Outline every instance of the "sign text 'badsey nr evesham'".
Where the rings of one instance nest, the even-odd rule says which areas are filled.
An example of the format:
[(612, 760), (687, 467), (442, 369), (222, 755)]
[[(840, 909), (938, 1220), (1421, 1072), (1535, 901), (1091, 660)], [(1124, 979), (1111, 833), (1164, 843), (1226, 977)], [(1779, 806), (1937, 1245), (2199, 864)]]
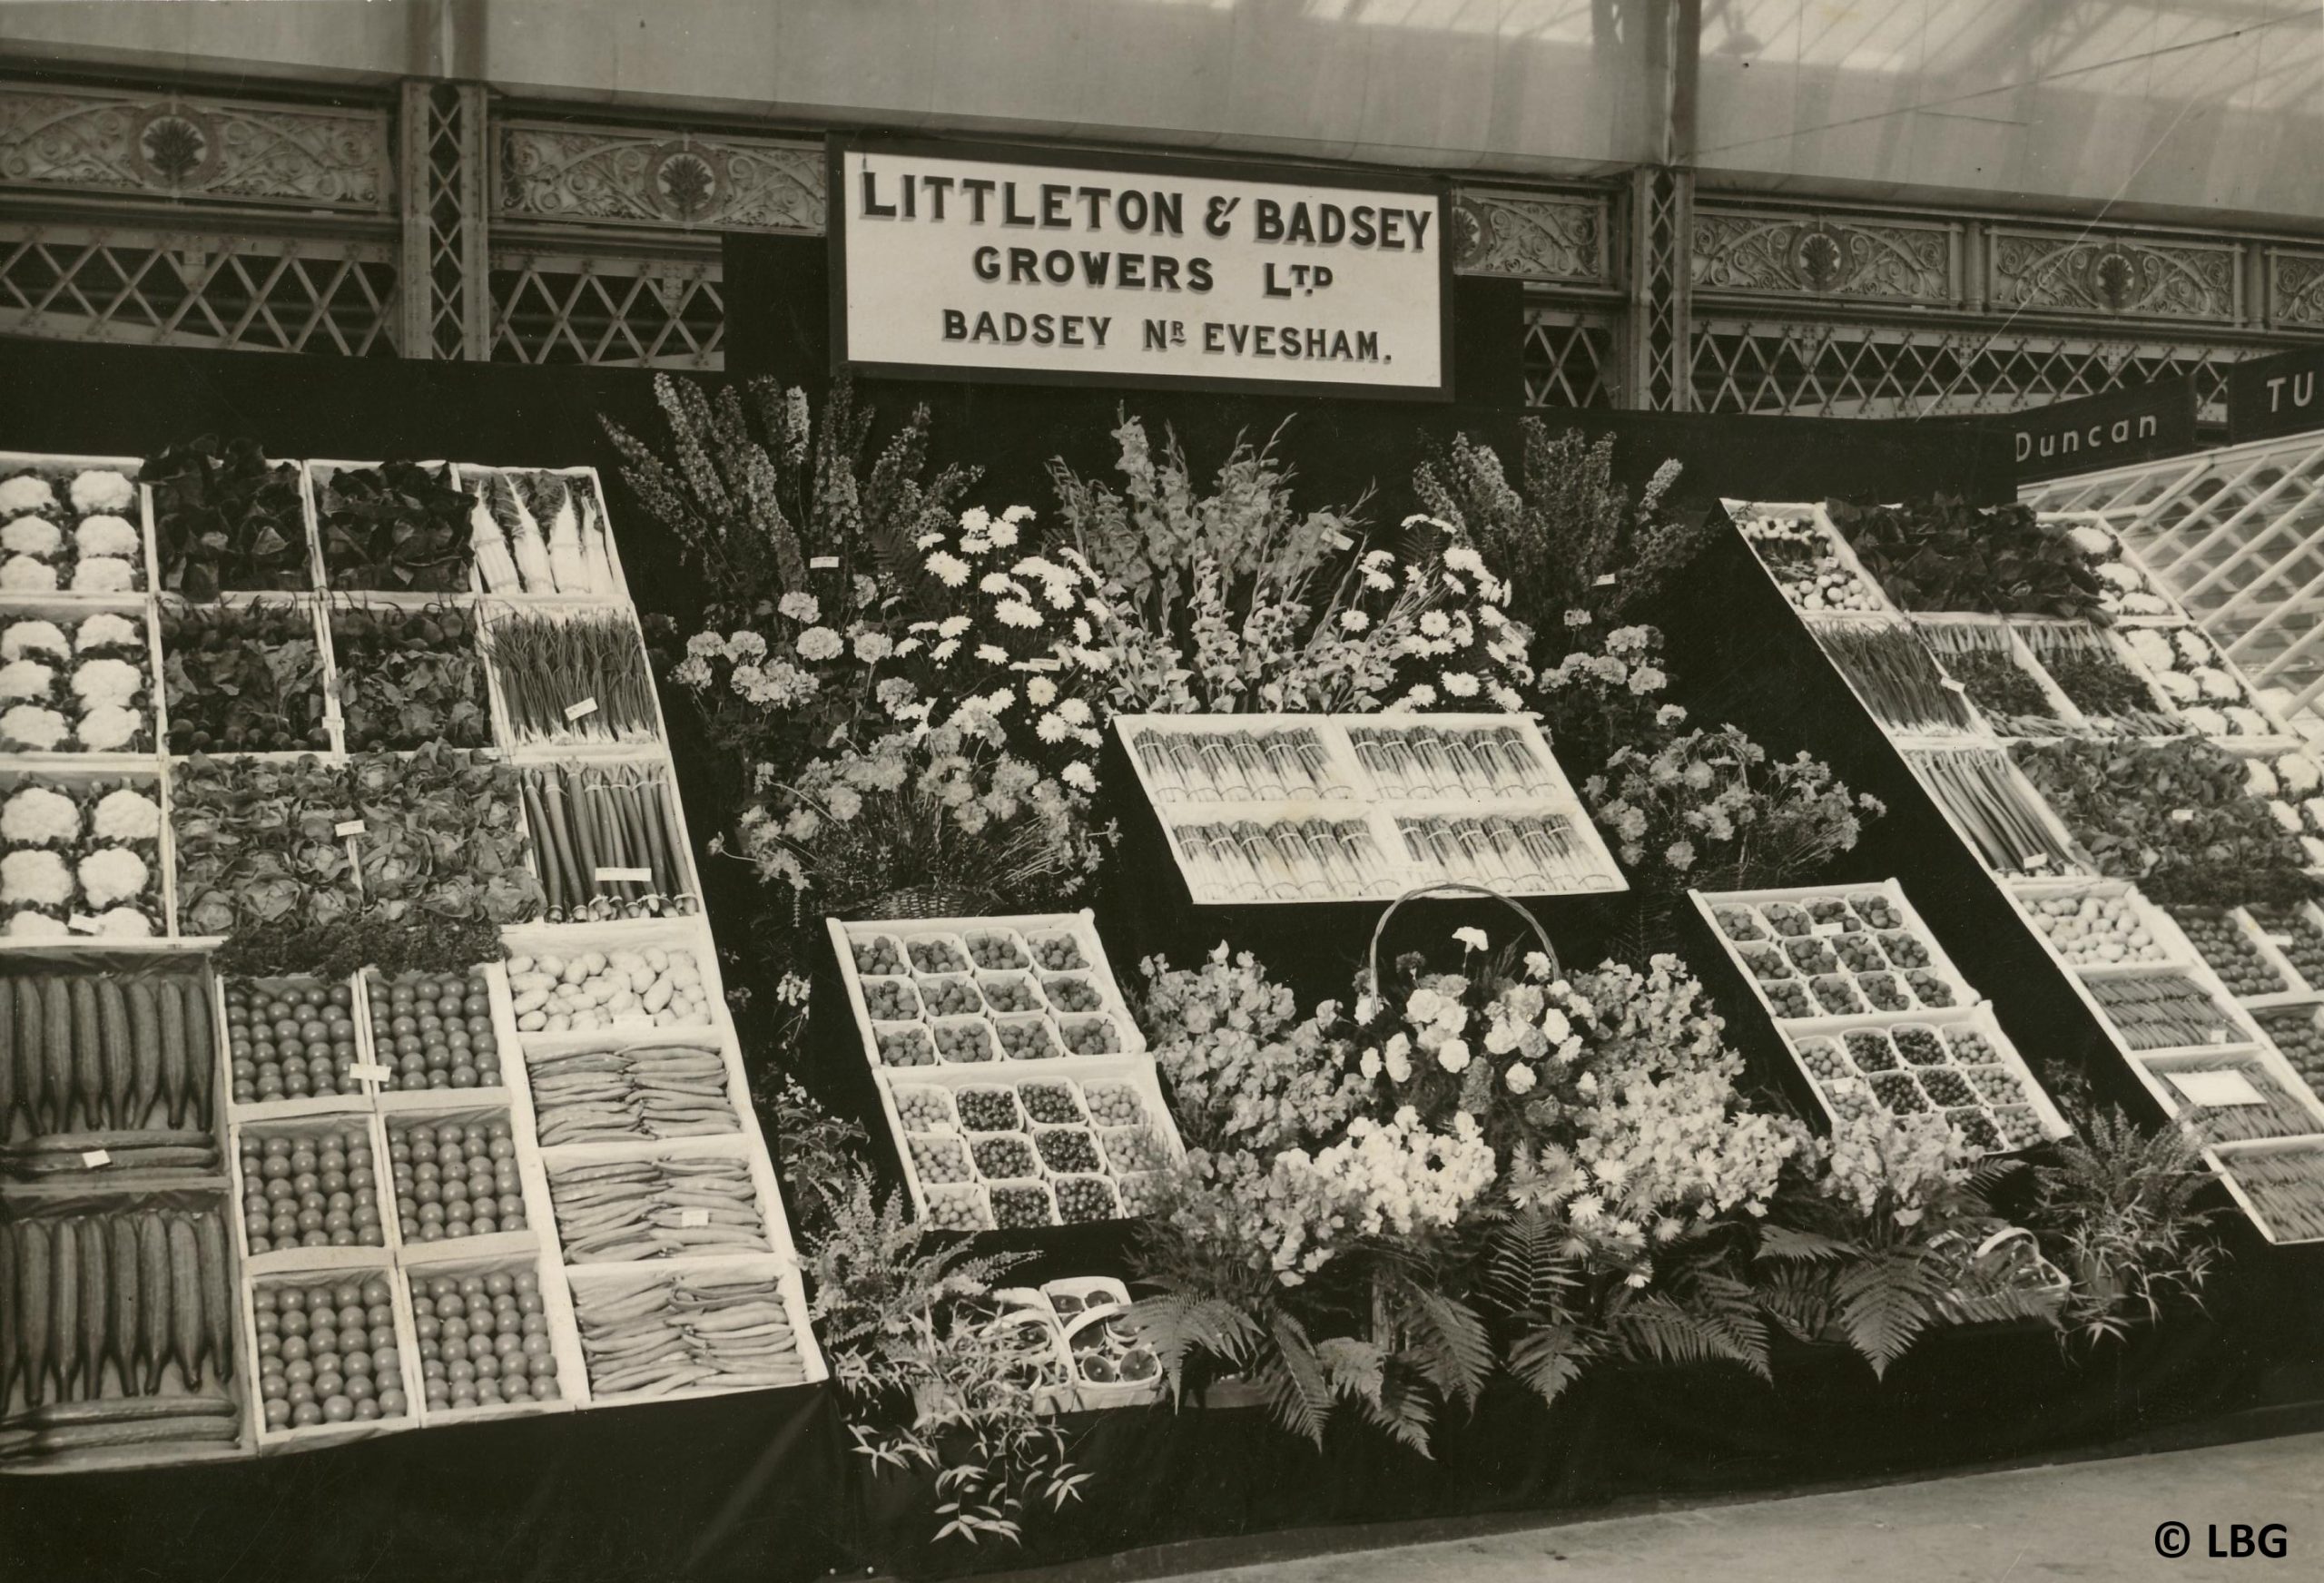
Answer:
[(1351, 185), (1299, 172), (1281, 179), (1221, 176), (1181, 164), (1137, 161), (1112, 169), (1036, 162), (1019, 152), (998, 157), (842, 143), (834, 149), (832, 202), (838, 360), (858, 370), (931, 377), (990, 378), (1117, 385), (1186, 382), (1428, 398), (1450, 395), (1444, 356), (1444, 211), (1439, 189), (1428, 183)]

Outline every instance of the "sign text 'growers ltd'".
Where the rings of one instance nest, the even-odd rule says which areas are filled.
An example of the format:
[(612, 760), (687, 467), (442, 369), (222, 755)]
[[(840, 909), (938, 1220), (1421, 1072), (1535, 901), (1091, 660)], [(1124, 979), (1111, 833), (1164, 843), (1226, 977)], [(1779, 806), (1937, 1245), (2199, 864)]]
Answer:
[(1130, 160), (1108, 167), (1052, 163), (1021, 151), (1002, 154), (835, 142), (831, 174), (836, 360), (870, 374), (1122, 386), (1179, 383), (1428, 398), (1447, 397), (1445, 209), (1439, 186), (1427, 182), (1351, 182), (1323, 172), (1226, 174), (1187, 162)]

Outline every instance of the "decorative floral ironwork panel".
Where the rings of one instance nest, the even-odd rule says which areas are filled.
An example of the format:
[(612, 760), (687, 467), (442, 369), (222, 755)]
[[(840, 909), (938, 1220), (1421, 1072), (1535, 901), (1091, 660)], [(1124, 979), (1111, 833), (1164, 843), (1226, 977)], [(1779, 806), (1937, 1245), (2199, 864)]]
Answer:
[(2237, 244), (2191, 241), (2148, 242), (2114, 236), (2018, 231), (1995, 228), (1989, 236), (1989, 300), (1995, 308), (2236, 323), (2242, 319)]
[(1946, 307), (1957, 303), (1957, 226), (1765, 211), (1696, 211), (1693, 228), (1692, 283), (1699, 291), (1765, 294), (1793, 298), (1810, 295)]
[(393, 193), (390, 121), (385, 109), (316, 107), (0, 83), (0, 184), (315, 207), (386, 213)]
[(1462, 273), (1600, 284), (1610, 278), (1604, 202), (1599, 199), (1479, 191), (1462, 188), (1455, 193), (1452, 208), (1455, 268)]
[(2270, 248), (2268, 257), (2270, 322), (2276, 326), (2324, 331), (2324, 254)]
[(658, 135), (652, 132), (513, 121), (497, 126), (499, 211), (506, 217), (716, 230), (763, 230), (820, 233), (824, 227), (824, 175), (822, 149), (814, 144), (724, 135)]

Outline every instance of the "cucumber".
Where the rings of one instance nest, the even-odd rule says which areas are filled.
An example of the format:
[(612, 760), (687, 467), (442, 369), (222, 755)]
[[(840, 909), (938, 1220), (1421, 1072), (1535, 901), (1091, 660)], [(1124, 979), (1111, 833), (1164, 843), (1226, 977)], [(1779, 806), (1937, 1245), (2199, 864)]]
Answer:
[(81, 1424), (122, 1423), (204, 1417), (236, 1417), (240, 1409), (230, 1398), (192, 1395), (172, 1397), (130, 1397), (68, 1403), (54, 1403), (19, 1414), (5, 1421), (8, 1428), (50, 1429)]

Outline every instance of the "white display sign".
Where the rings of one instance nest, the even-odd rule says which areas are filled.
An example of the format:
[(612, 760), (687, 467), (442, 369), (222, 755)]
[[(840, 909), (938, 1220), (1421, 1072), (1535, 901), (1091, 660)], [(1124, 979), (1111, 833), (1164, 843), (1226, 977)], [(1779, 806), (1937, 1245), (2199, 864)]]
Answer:
[(829, 203), (836, 359), (842, 367), (881, 375), (1117, 385), (1167, 383), (1448, 399), (1446, 208), (1441, 186), (1424, 182), (1344, 183), (1325, 172), (1232, 177), (1184, 162), (1126, 160), (1115, 167), (1042, 162), (1019, 150), (988, 157), (953, 146), (856, 145), (834, 143)]

